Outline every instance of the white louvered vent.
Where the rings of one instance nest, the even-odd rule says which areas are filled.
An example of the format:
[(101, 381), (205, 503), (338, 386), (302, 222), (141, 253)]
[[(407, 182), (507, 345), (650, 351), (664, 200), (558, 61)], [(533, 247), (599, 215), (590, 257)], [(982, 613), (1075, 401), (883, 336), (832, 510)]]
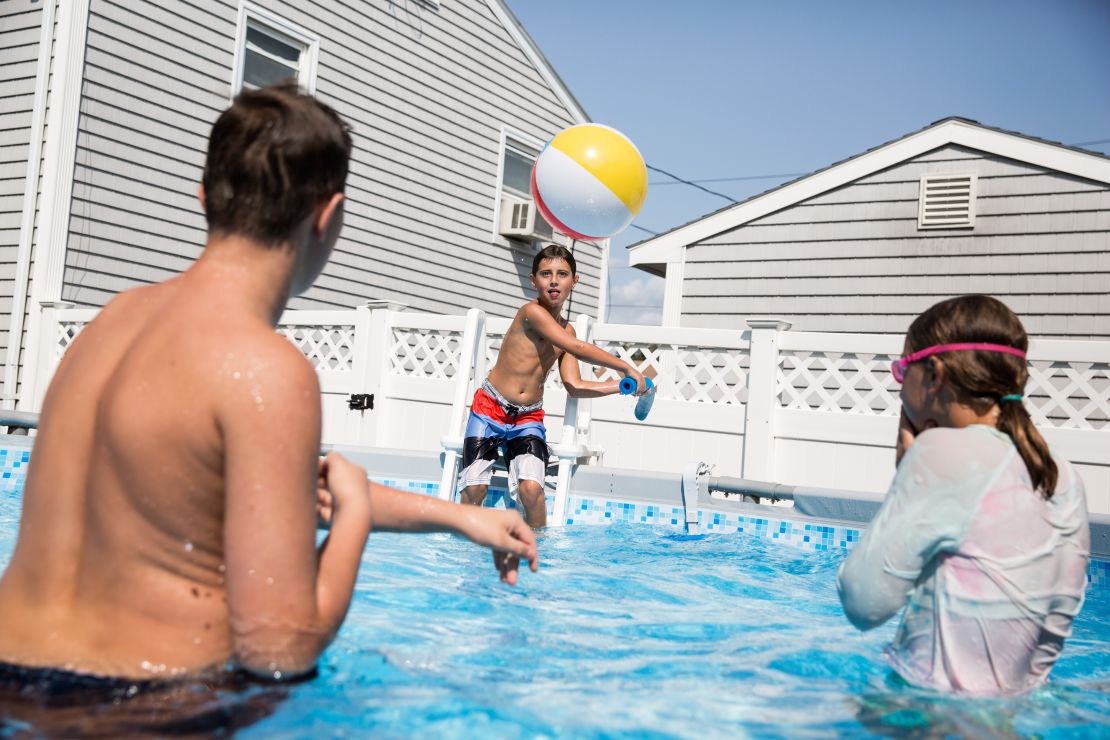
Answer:
[(975, 203), (977, 179), (977, 174), (946, 174), (923, 176), (920, 182), (919, 214), (918, 229), (973, 227), (975, 219)]

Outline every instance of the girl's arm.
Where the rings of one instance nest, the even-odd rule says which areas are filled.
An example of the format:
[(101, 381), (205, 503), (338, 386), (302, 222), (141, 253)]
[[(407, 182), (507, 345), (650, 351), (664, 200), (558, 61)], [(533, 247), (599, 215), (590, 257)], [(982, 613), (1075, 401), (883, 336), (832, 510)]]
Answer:
[(894, 479), (877, 514), (838, 572), (837, 587), (846, 616), (853, 625), (862, 630), (874, 628), (898, 613), (905, 604), (925, 566), (940, 553), (954, 548), (962, 539), (972, 516), (969, 502), (978, 499), (970, 493), (981, 489), (989, 482), (982, 476), (991, 473), (967, 464), (967, 453), (960, 461), (959, 438), (951, 435), (959, 430), (938, 429), (919, 436), (901, 460)]

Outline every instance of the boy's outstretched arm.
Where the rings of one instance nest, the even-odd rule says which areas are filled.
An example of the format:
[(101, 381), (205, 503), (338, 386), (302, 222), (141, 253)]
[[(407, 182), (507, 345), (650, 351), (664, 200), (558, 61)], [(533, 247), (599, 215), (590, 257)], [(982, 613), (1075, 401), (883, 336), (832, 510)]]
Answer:
[[(559, 369), (561, 380), (569, 396), (580, 398), (595, 398), (619, 393), (620, 380), (596, 381), (589, 381), (582, 379), (578, 358), (568, 352), (564, 352), (559, 361)], [(566, 331), (574, 333), (573, 325), (567, 325)]]
[[(525, 318), (533, 329), (559, 349), (581, 360), (620, 371), (637, 381), (637, 395), (641, 395), (647, 391), (643, 375), (632, 365), (592, 344), (578, 339), (573, 331), (569, 331), (558, 323), (551, 315), (535, 302), (526, 306), (524, 310)], [(563, 369), (560, 363), (561, 374)]]
[(533, 572), (538, 569), (538, 556), (535, 535), (516, 511), (488, 509), (451, 503), (425, 495), (410, 493), (371, 483), (370, 487), (373, 513), (373, 528), (378, 531), (413, 532), (454, 532), (462, 535), (479, 545), (491, 548), (502, 580), (510, 584), (516, 584), (520, 560), (526, 561)]
[[(234, 372), (216, 378), (216, 419), (222, 440), (225, 481), (224, 550), (229, 625), (234, 661), (249, 671), (286, 677), (311, 670), (319, 655), (331, 641), (346, 615), (371, 522), (371, 499), (365, 471), (336, 454), (319, 463), (320, 416), (319, 387), (315, 372), (292, 344), (274, 332), (239, 339), (233, 360)], [(317, 553), (315, 525), (318, 481), (326, 488), (331, 507), (331, 529), (326, 546)]]

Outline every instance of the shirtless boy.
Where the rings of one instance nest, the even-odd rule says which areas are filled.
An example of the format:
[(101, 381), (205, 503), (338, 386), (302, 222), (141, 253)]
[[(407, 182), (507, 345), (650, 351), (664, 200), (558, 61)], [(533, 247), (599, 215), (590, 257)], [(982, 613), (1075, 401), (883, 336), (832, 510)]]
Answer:
[(573, 255), (564, 247), (549, 244), (534, 257), (530, 281), (538, 292), (537, 298), (519, 309), (506, 333), (496, 363), (474, 397), (464, 437), (463, 470), (460, 476), (463, 503), (480, 506), (486, 496), (498, 447), (503, 447), (508, 466), (510, 491), (524, 507), (526, 523), (537, 529), (546, 525), (546, 505), (543, 483), (548, 457), (542, 407), (544, 382), (553, 364), (558, 360), (561, 379), (569, 395), (583, 399), (619, 393), (619, 381), (583, 381), (577, 360), (618, 370), (637, 380), (637, 396), (647, 391), (643, 377), (634, 367), (594, 345), (578, 339), (573, 327), (560, 312), (579, 280)]
[[(192, 675), (232, 663), (250, 671), (282, 678), (309, 671), (344, 619), (369, 530), (454, 531), (492, 549), (503, 580), (515, 583), (519, 557), (536, 566), (535, 536), (515, 512), (481, 511), (369, 484), (365, 471), (335, 453), (319, 461), (321, 411), (316, 373), (297, 349), (273, 330), (290, 296), (307, 290), (321, 271), (340, 232), (351, 136), (338, 114), (291, 86), (244, 92), (213, 127), (200, 197), (209, 225), (206, 249), (186, 272), (163, 283), (128, 291), (113, 299), (67, 350), (46, 396), (26, 484), (18, 542), (0, 588), (0, 685), (43, 685), (43, 676), (66, 685)], [(316, 546), (317, 515), (330, 520), (330, 535), (319, 551)]]

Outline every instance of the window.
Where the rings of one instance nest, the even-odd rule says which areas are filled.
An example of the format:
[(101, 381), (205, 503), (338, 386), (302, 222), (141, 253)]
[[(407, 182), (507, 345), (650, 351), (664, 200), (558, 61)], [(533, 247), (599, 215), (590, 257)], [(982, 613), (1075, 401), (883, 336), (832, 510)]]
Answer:
[(518, 246), (524, 244), (534, 248), (537, 243), (553, 241), (564, 244), (565, 238), (553, 230), (538, 212), (532, 202), (531, 189), (531, 176), (534, 163), (542, 148), (542, 143), (524, 134), (502, 128), (499, 174), (494, 234), (495, 238), (499, 236)]
[(232, 84), (232, 96), (245, 89), (253, 89), (293, 78), (302, 88), (315, 93), (315, 79), (319, 40), (305, 30), (263, 9), (248, 3), (241, 3), (239, 11), (238, 38)]
[(918, 229), (974, 227), (977, 174), (964, 174), (924, 175), (920, 181), (919, 210)]
[(531, 198), (531, 191), (530, 182), (532, 169), (538, 154), (537, 150), (512, 138), (506, 138), (503, 150), (501, 186), (502, 190), (526, 198)]

